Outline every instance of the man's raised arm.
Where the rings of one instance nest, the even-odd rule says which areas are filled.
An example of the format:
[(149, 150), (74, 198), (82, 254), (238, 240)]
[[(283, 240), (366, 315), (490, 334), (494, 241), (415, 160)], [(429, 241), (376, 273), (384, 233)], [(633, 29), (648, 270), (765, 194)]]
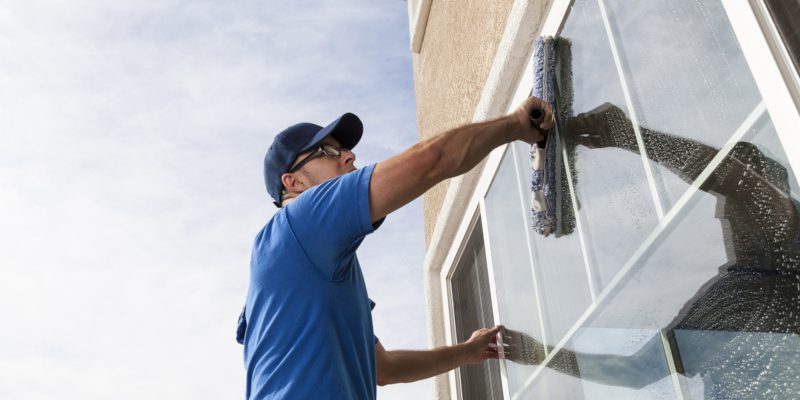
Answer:
[[(475, 166), (495, 148), (503, 144), (516, 140), (521, 140), (531, 143), (543, 140), (545, 131), (553, 127), (553, 117), (551, 109), (547, 103), (535, 97), (530, 97), (513, 113), (493, 120), (465, 125), (451, 130), (416, 144), (401, 154), (377, 164), (372, 174), (369, 191), (370, 216), (373, 223), (418, 197), (437, 183), (449, 178), (465, 173)], [(531, 123), (528, 116), (534, 107), (541, 108), (546, 113), (538, 130)]]

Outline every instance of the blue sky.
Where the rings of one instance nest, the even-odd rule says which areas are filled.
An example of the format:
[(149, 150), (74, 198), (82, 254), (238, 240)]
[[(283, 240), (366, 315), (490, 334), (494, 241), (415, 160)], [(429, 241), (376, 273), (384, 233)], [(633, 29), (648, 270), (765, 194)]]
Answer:
[[(356, 150), (360, 166), (380, 161), (417, 142), (406, 1), (147, 1), (78, 1), (3, 2), (0, 13), (0, 220), (0, 311), (4, 328), (0, 332), (0, 399), (77, 399), (242, 398), (245, 388), (240, 346), (234, 342), (235, 321), (245, 297), (251, 239), (274, 212), (262, 184), (261, 161), (272, 136), (285, 127), (301, 120), (325, 124), (347, 110), (358, 114), (365, 123), (365, 136)], [(359, 252), (371, 297), (376, 301), (375, 331), (387, 348), (426, 348), (422, 267), (424, 252), (421, 204), (418, 200), (390, 217), (381, 229), (365, 241)], [(431, 382), (379, 388), (379, 399), (430, 398)]]

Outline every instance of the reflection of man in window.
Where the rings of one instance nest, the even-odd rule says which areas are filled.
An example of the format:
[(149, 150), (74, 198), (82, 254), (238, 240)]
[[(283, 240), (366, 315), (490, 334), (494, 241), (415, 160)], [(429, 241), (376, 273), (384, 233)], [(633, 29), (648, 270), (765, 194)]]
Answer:
[[(728, 262), (720, 267), (719, 274), (703, 285), (693, 297), (684, 304), (677, 317), (664, 330), (679, 373), (702, 378), (707, 398), (735, 399), (754, 398), (795, 398), (800, 391), (800, 233), (798, 229), (798, 202), (791, 198), (787, 170), (750, 143), (739, 141), (699, 189), (717, 197), (717, 215), (722, 225)], [(664, 347), (657, 336), (632, 356), (585, 354), (562, 348), (547, 365), (564, 373), (607, 384), (641, 388), (663, 377), (653, 375), (653, 363), (663, 363)], [(630, 121), (618, 107), (607, 103), (591, 111), (565, 121), (563, 132), (569, 145), (582, 145), (592, 148), (615, 147), (638, 153), (639, 149)], [(642, 137), (650, 159), (667, 168), (687, 182), (692, 183), (717, 154), (717, 150), (695, 141), (641, 128)], [(506, 341), (511, 343), (506, 356), (513, 361), (539, 364), (543, 359), (542, 345), (524, 333), (511, 331), (506, 334)]]

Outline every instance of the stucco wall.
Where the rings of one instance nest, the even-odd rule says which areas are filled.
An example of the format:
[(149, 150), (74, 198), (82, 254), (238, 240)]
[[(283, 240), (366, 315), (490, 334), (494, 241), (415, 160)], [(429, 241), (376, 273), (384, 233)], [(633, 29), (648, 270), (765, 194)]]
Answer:
[[(505, 28), (506, 21), (513, 4), (513, 0), (433, 0), (420, 53), (413, 56), (418, 128), (422, 140), (462, 124), (470, 122), (480, 97)], [(447, 189), (448, 182), (443, 182), (427, 192), (423, 200), (426, 245), (429, 244), (434, 225)]]

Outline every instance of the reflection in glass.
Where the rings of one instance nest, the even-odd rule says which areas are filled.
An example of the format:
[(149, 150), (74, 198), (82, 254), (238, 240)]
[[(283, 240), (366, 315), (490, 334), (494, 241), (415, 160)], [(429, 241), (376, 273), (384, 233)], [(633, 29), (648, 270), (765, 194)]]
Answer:
[[(570, 167), (575, 176), (573, 181), (582, 233), (585, 237), (589, 263), (597, 293), (603, 289), (658, 223), (641, 156), (620, 149), (608, 148), (597, 150), (577, 145), (573, 140), (566, 140), (566, 146)], [(624, 95), (597, 1), (582, 1), (574, 6), (561, 34), (562, 38), (569, 38), (571, 45), (571, 64), (561, 63), (558, 73), (557, 97), (559, 126), (563, 138), (571, 138), (569, 122), (573, 112), (565, 113), (564, 104), (573, 104), (577, 113), (584, 113), (602, 103), (609, 103), (625, 109)], [(636, 139), (629, 121), (623, 119), (613, 127), (615, 134), (636, 145)], [(569, 49), (563, 46), (559, 50)]]
[[(793, 399), (798, 393), (798, 372), (800, 368), (800, 335), (795, 333), (704, 330), (695, 330), (675, 329), (673, 335), (676, 351), (683, 373), (688, 376), (700, 376), (703, 391), (706, 398), (770, 398)], [(720, 348), (724, 351), (716, 353)]]
[[(631, 354), (618, 353), (594, 354), (577, 351), (581, 338), (577, 335), (554, 357), (549, 366), (562, 372), (607, 385), (642, 389), (662, 380), (667, 373), (664, 368), (654, 366), (653, 362), (664, 357), (674, 362), (674, 370), (690, 379), (699, 378), (699, 383), (683, 379), (687, 394), (696, 393), (698, 386), (704, 398), (790, 398), (800, 391), (800, 359), (797, 346), (800, 333), (800, 231), (798, 227), (798, 203), (790, 191), (789, 171), (749, 141), (739, 141), (699, 187), (701, 191), (675, 220), (681, 221), (665, 232), (592, 319), (589, 326), (595, 328), (618, 328), (663, 331), (666, 335), (654, 334), (641, 349)], [(719, 151), (697, 141), (641, 127), (645, 141), (672, 151), (649, 155), (681, 179), (693, 183)], [(601, 124), (625, 117), (621, 110), (606, 104), (596, 112), (577, 116), (572, 122), (576, 141), (590, 148), (617, 147), (634, 152), (639, 149)], [(768, 142), (758, 137), (777, 135), (765, 114), (751, 129), (746, 139)], [(607, 348), (628, 339), (609, 336), (605, 341)], [(779, 149), (764, 149), (773, 154), (783, 153)]]
[[(715, 148), (721, 148), (745, 117), (761, 101), (759, 93), (721, 3), (716, 1), (681, 0), (667, 1), (645, 1), (605, 0), (611, 32), (616, 42), (624, 77), (630, 90), (634, 108), (639, 124), (652, 129), (698, 140)], [(666, 212), (687, 188), (687, 184), (662, 165), (654, 164), (653, 168), (660, 199)], [(658, 143), (646, 143), (647, 152), (660, 153), (669, 152), (671, 148), (661, 148)], [(703, 156), (684, 152), (683, 157)]]
[[(524, 331), (509, 331), (505, 335), (507, 361), (524, 365), (548, 364), (525, 387), (519, 398), (706, 398), (711, 399), (794, 398), (800, 390), (800, 236), (796, 183), (767, 112), (748, 127), (743, 122), (762, 102), (721, 4), (714, 1), (639, 2), (576, 0), (562, 32), (572, 43), (573, 69), (561, 73), (574, 75), (571, 86), (559, 91), (560, 98), (574, 102), (577, 114), (558, 115), (559, 127), (578, 178), (574, 188), (591, 271), (599, 271), (601, 289), (607, 290), (598, 302), (580, 308), (592, 312), (558, 350), (553, 345), (560, 337), (546, 344)], [(551, 313), (552, 302), (562, 299), (574, 308), (587, 285), (577, 276), (564, 273), (577, 253), (572, 237), (565, 236), (551, 243), (534, 238), (535, 265), (542, 278), (544, 310)], [(657, 225), (643, 172), (642, 155), (655, 172), (655, 198), (668, 212), (693, 184), (699, 191)], [(620, 78), (628, 85), (631, 105), (620, 94)], [(545, 315), (545, 331), (552, 331), (551, 314)], [(608, 20), (604, 22), (598, 4), (605, 4)], [(614, 37), (616, 49), (609, 48), (607, 33)], [(743, 138), (732, 136), (743, 129), (748, 130)], [(634, 113), (639, 121), (635, 127), (630, 118)], [(647, 154), (639, 154), (642, 143)]]

